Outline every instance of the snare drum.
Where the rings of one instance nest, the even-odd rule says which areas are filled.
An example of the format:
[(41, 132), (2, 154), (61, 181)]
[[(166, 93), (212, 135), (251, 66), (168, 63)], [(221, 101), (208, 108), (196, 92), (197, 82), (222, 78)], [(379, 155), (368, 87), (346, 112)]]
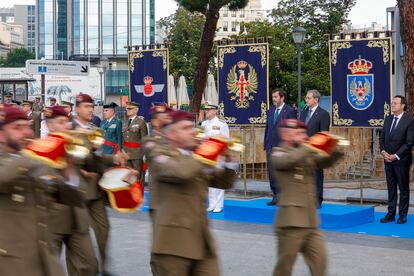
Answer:
[(105, 172), (99, 182), (100, 187), (107, 192), (110, 204), (113, 209), (120, 212), (135, 212), (139, 207), (143, 201), (143, 188), (141, 182), (136, 177), (131, 174), (132, 170), (128, 167), (113, 167)]

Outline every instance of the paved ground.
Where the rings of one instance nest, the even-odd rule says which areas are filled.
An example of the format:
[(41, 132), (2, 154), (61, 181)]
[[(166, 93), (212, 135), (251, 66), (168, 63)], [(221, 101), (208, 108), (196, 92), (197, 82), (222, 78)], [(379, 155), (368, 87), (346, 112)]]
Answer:
[[(329, 275), (338, 276), (346, 275), (371, 276), (414, 276), (414, 240), (332, 232), (325, 232), (329, 257)], [(276, 243), (272, 226), (254, 224), (212, 220), (211, 224), (212, 232), (215, 237), (221, 264), (221, 268), (223, 276), (270, 276), (276, 261)], [(111, 225), (110, 260), (110, 269), (119, 276), (147, 276), (151, 275), (149, 268), (149, 254), (151, 227), (147, 213), (129, 214), (118, 214), (110, 210)], [(294, 276), (300, 276), (310, 275), (301, 256), (295, 265)]]

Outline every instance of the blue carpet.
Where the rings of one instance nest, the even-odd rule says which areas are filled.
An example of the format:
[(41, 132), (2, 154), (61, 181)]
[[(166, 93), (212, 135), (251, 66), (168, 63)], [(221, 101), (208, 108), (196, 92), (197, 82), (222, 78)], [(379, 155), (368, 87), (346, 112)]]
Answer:
[[(383, 224), (378, 221), (386, 214), (381, 212), (375, 212), (373, 207), (353, 205), (329, 204), (324, 204), (320, 210), (321, 222), (321, 228), (328, 231), (384, 236), (404, 238), (414, 238), (414, 215), (408, 215), (408, 222), (403, 225), (399, 225), (394, 222)], [(225, 206), (223, 212), (219, 213), (207, 213), (210, 219), (252, 223), (263, 224), (273, 224), (274, 216), (277, 207), (267, 206), (268, 198), (262, 198), (250, 200), (239, 200), (231, 199), (225, 200)], [(145, 192), (145, 201), (140, 211), (148, 212), (148, 192)]]

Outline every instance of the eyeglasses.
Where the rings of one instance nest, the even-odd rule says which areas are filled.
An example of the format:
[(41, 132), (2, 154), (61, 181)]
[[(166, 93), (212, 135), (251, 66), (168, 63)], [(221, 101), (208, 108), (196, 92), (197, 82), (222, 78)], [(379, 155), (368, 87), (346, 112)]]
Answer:
[(305, 97), (305, 99), (313, 99), (315, 97), (307, 97), (309, 96)]

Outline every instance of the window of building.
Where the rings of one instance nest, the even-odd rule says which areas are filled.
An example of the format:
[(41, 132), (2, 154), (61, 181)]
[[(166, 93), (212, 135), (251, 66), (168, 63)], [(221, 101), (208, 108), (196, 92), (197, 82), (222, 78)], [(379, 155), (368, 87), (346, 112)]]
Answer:
[(227, 17), (228, 15), (228, 7), (226, 6), (224, 7), (223, 8), (223, 17)]
[(231, 12), (231, 16), (234, 17), (236, 17), (236, 10), (232, 10)]
[(223, 23), (223, 31), (226, 32), (228, 31), (228, 23), (229, 22), (225, 21)]
[(237, 22), (232, 22), (231, 30), (232, 32), (236, 32), (237, 30)]
[(241, 9), (240, 12), (240, 17), (245, 17), (245, 9)]

